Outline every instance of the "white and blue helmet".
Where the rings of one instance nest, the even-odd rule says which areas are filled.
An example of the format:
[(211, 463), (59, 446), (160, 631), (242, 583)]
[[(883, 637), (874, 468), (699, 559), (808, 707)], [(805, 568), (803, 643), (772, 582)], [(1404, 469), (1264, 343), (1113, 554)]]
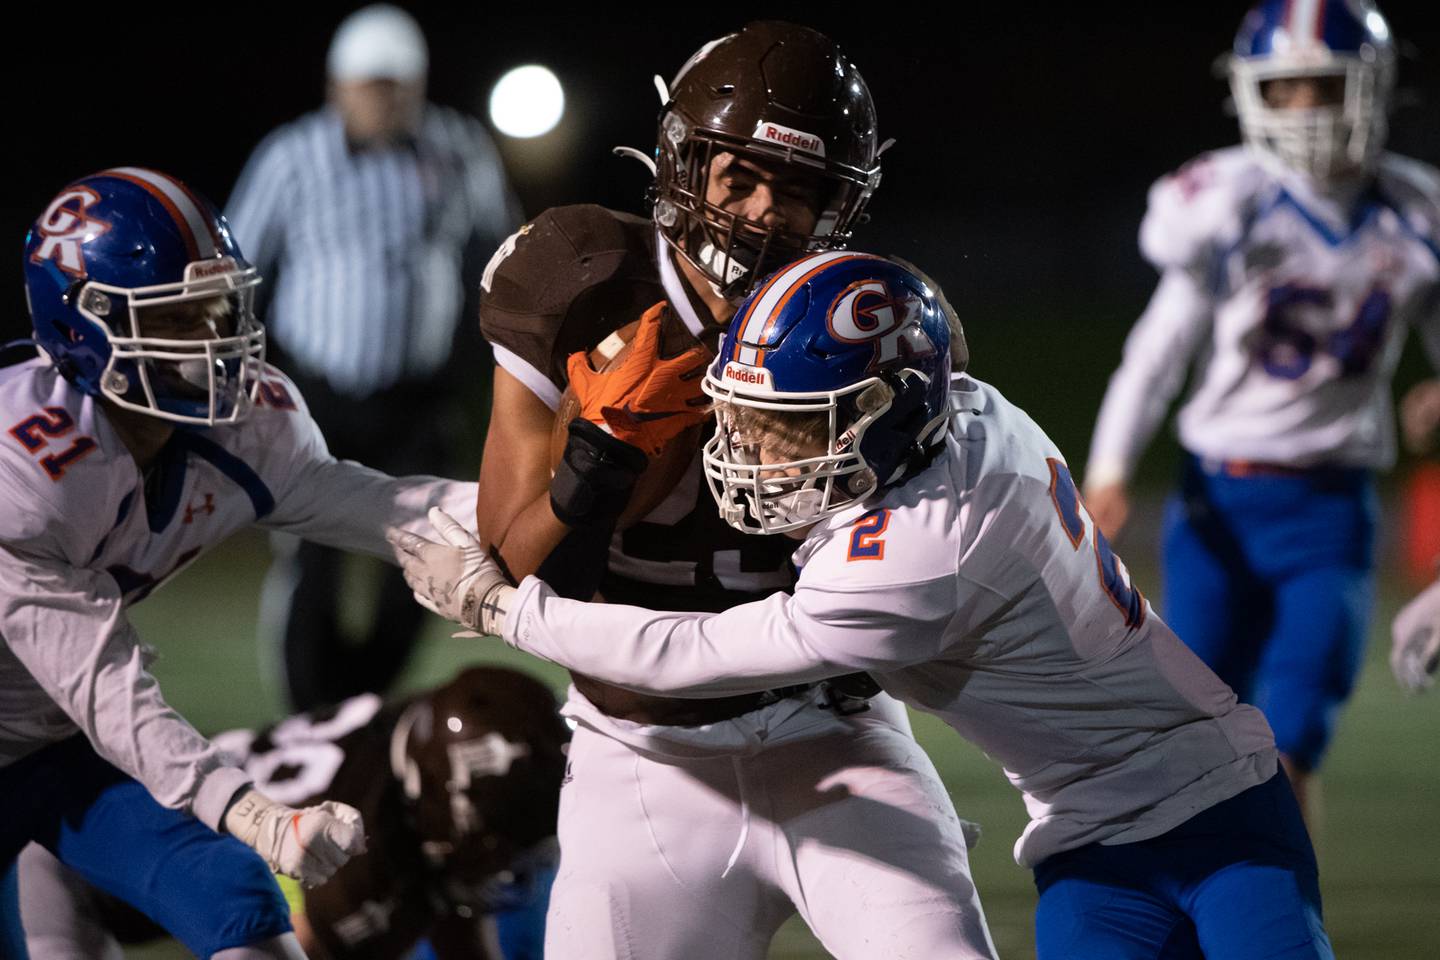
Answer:
[[(704, 391), (717, 402), (716, 432), (703, 450), (704, 471), (723, 518), (731, 525), (747, 533), (770, 533), (806, 526), (904, 480), (930, 459), (945, 435), (952, 349), (950, 318), (940, 292), (914, 270), (884, 257), (841, 251), (813, 254), (783, 267), (756, 289), (741, 305), (704, 380)], [(745, 408), (776, 416), (824, 417), (828, 422), (821, 449), (780, 462), (760, 460), (760, 441), (737, 427)]]
[[(144, 167), (119, 167), (84, 177), (64, 187), (31, 226), (24, 251), (24, 274), (36, 345), (77, 389), (120, 407), (180, 424), (207, 426), (240, 421), (251, 408), (264, 359), (265, 333), (253, 314), (253, 293), (261, 278), (238, 248), (223, 217), (207, 199), (169, 175)], [(165, 317), (178, 309), (196, 313), (195, 328), (179, 335)]]
[[(1386, 20), (1369, 0), (1265, 0), (1246, 14), (1229, 60), (1230, 83), (1245, 142), (1267, 159), (1322, 181), (1372, 168), (1384, 144), (1388, 127), (1387, 112), (1395, 81), (1396, 59), (1394, 44)], [(1263, 90), (1268, 81), (1301, 77), (1343, 77), (1344, 93), (1339, 103), (1292, 109), (1274, 108), (1267, 103)]]

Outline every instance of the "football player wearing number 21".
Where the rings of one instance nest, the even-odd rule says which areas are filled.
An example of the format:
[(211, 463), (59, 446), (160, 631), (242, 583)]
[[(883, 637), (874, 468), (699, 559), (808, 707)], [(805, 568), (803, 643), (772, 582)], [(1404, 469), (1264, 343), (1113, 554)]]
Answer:
[(1031, 821), (1015, 846), (1016, 859), (1036, 872), (1039, 958), (1329, 958), (1313, 852), (1263, 715), (1237, 698), (1156, 616), (1084, 508), (1067, 465), (1043, 431), (992, 387), (951, 369), (949, 332), (956, 324), (941, 294), (910, 268), (884, 258), (838, 251), (811, 255), (778, 271), (742, 304), (704, 381), (718, 419), (704, 453), (704, 470), (723, 519), (746, 533), (788, 532), (802, 540), (794, 556), (800, 574), (793, 589), (714, 614), (667, 612), (563, 599), (533, 575), (512, 587), (481, 544), (438, 510), (430, 514), (443, 543), (400, 532), (391, 536), (418, 600), (466, 626), (605, 682), (656, 694), (717, 697), (866, 670), (891, 696), (940, 717), (1002, 764), (1025, 798)]
[[(332, 801), (297, 809), (268, 797), (165, 702), (126, 611), (229, 535), (254, 524), (342, 548), (386, 556), (385, 528), (423, 525), (428, 508), (473, 503), (476, 485), (426, 477), (396, 478), (332, 457), (293, 384), (264, 361), (265, 336), (251, 309), (258, 278), (211, 203), (171, 176), (149, 169), (122, 166), (79, 179), (60, 191), (30, 229), (25, 248), (25, 281), (38, 356), (0, 369), (0, 469), (6, 488), (0, 527), (0, 865), (33, 839), (106, 891), (141, 909), (201, 957), (302, 956), (271, 869), (316, 886), (364, 848), (363, 826), (355, 809)], [(13, 916), (13, 904), (0, 903), (0, 920)]]
[(1153, 186), (1140, 236), (1141, 250), (1161, 273), (1159, 285), (1128, 339), (1100, 411), (1085, 478), (1085, 498), (1101, 529), (1114, 538), (1129, 514), (1127, 488), (1137, 461), (1182, 383), (1190, 357), (1200, 355), (1190, 395), (1178, 413), (1178, 433), (1186, 454), (1179, 490), (1166, 505), (1163, 550), (1165, 592), (1160, 609), (1173, 629), (1239, 696), (1264, 710), (1313, 831), (1317, 797), (1313, 779), (1360, 667), (1372, 600), (1376, 504), (1371, 471), (1392, 465), (1395, 442), (1389, 385), (1408, 327), (1415, 327), (1432, 362), (1440, 366), (1440, 178), (1429, 166), (1382, 151), (1395, 69), (1394, 40), (1378, 9), (1363, 0), (1266, 0), (1245, 17), (1228, 64), (1244, 144), (1201, 156)]

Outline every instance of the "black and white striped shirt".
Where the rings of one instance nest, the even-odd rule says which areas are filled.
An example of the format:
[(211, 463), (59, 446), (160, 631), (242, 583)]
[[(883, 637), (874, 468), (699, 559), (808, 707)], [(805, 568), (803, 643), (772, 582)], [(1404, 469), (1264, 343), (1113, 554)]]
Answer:
[(465, 279), (520, 222), (520, 212), (510, 193), (498, 153), (480, 122), (456, 111), (430, 104), (412, 144), (355, 150), (348, 144), (339, 114), (327, 106), (274, 130), (252, 154), (225, 211), (241, 250), (271, 283), (267, 320), (270, 336), (307, 375), (325, 378), (335, 391), (360, 398), (402, 380), (420, 379), (435, 372), (448, 357), (466, 299)]

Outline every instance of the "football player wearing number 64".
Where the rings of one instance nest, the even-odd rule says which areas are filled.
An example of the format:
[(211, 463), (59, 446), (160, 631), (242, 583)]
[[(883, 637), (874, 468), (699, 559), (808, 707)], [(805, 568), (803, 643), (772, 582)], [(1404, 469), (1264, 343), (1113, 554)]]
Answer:
[(1185, 457), (1179, 489), (1164, 508), (1162, 614), (1181, 639), (1244, 699), (1264, 710), (1313, 832), (1318, 799), (1314, 778), (1360, 667), (1372, 602), (1376, 505), (1371, 472), (1392, 465), (1396, 447), (1389, 386), (1408, 328), (1415, 327), (1433, 364), (1440, 365), (1440, 174), (1423, 164), (1383, 151), (1396, 57), (1389, 27), (1369, 0), (1264, 0), (1245, 17), (1228, 62), (1244, 144), (1203, 155), (1154, 185), (1140, 235), (1141, 252), (1161, 271), (1159, 285), (1131, 333), (1100, 410), (1085, 475), (1085, 499), (1100, 528), (1115, 538), (1129, 514), (1128, 488), (1138, 460), (1183, 382), (1191, 357), (1200, 357), (1177, 426)]
[(1156, 616), (1084, 509), (1062, 455), (1037, 426), (990, 385), (950, 370), (952, 315), (940, 294), (912, 269), (879, 257), (833, 252), (809, 256), (779, 271), (742, 304), (704, 381), (716, 406), (717, 427), (704, 452), (704, 470), (724, 520), (746, 533), (789, 532), (804, 539), (793, 557), (800, 574), (794, 589), (710, 615), (564, 600), (533, 575), (512, 587), (478, 542), (439, 510), (430, 515), (441, 542), (398, 531), (390, 535), (417, 600), (469, 628), (608, 683), (660, 696), (720, 697), (864, 670), (910, 707), (934, 713), (1001, 763), (1024, 796), (1032, 820), (1015, 846), (1016, 861), (1034, 869), (1040, 894), (1036, 920), (1039, 958), (1332, 958), (1322, 921), (1315, 857), (1263, 715), (1236, 697)]

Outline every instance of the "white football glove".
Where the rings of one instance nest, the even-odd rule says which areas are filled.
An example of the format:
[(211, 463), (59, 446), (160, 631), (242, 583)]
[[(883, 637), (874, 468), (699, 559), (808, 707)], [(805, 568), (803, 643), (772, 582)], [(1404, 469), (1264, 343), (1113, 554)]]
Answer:
[(390, 530), (387, 535), (408, 585), (412, 588), (417, 602), (441, 616), (480, 634), (501, 634), (514, 588), (488, 554), (486, 547), (451, 516), (436, 506), (429, 511), (429, 521), (443, 542), (431, 541), (417, 534), (397, 529)]
[(1434, 684), (1434, 674), (1440, 664), (1440, 580), (1432, 584), (1406, 604), (1394, 619), (1392, 626), (1391, 668), (1400, 686), (1410, 692), (1419, 693)]
[(273, 871), (295, 878), (308, 887), (324, 883), (353, 856), (366, 851), (360, 813), (350, 806), (330, 801), (314, 806), (298, 809), (273, 801), (252, 787), (239, 796), (226, 811), (223, 821), (225, 830), (255, 850)]

